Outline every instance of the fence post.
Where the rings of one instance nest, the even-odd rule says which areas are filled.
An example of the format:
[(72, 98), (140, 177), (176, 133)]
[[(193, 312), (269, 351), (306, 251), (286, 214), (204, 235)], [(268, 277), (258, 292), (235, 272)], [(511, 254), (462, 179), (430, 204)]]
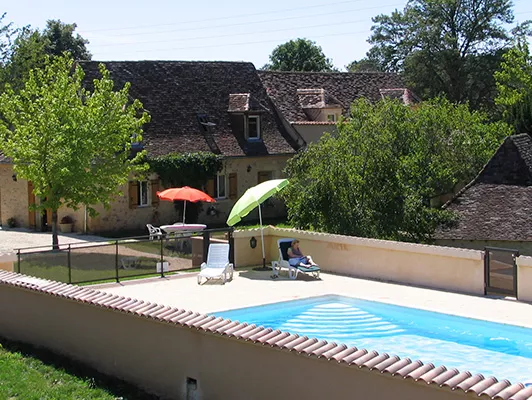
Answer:
[(160, 234), (159, 236), (160, 244), (160, 251), (161, 259), (160, 263), (161, 271), (161, 278), (164, 278), (164, 253), (163, 238)]
[(207, 258), (210, 241), (210, 232), (208, 231), (204, 231), (203, 234), (203, 262), (207, 262)]
[(119, 283), (119, 266), (118, 268), (119, 263), (118, 256), (119, 252), (118, 247), (118, 240), (116, 240), (115, 243), (116, 252), (115, 257), (115, 266), (116, 276), (115, 278), (117, 283)]
[(19, 248), (17, 251), (17, 273), (20, 273), (21, 269), (21, 251)]
[(234, 268), (236, 267), (234, 257), (235, 252), (234, 243), (234, 238), (233, 234), (234, 230), (234, 227), (230, 227), (228, 234), (229, 243), (230, 247), (229, 254), (229, 262), (232, 263)]
[(67, 264), (68, 268), (68, 283), (70, 284), (72, 283), (71, 272), (71, 244), (68, 244)]

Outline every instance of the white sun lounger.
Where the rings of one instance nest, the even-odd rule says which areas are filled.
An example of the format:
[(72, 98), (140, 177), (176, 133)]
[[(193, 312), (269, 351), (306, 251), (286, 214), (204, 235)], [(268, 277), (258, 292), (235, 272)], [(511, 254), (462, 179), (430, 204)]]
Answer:
[(224, 285), (227, 280), (232, 280), (233, 274), (233, 264), (229, 262), (229, 244), (222, 243), (212, 244), (209, 245), (207, 258), (207, 262), (201, 264), (201, 269), (198, 275), (198, 284), (201, 284), (202, 278), (206, 280), (213, 279), (222, 279)]

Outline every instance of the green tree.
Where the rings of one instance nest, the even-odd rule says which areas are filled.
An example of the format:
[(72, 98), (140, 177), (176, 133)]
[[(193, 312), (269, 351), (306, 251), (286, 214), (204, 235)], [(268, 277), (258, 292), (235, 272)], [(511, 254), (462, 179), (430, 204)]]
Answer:
[(76, 27), (76, 23), (70, 24), (64, 23), (59, 20), (49, 20), (44, 30), (33, 29), (28, 26), (20, 29), (18, 35), (12, 44), (10, 51), (10, 55), (5, 64), (3, 83), (10, 83), (15, 90), (20, 89), (28, 77), (30, 69), (41, 68), (44, 66), (46, 56), (54, 57), (62, 56), (65, 51), (76, 60), (91, 60), (91, 55), (86, 46), (89, 41), (74, 33)]
[(532, 133), (532, 58), (529, 52), (528, 44), (525, 38), (522, 38), (517, 41), (516, 45), (507, 52), (503, 57), (500, 70), (495, 73), (495, 78), (497, 85), (498, 95), (495, 101), (497, 105), (501, 106), (503, 118), (514, 127), (517, 132), (523, 132)]
[(280, 71), (324, 72), (335, 70), (333, 64), (324, 54), (320, 46), (311, 40), (299, 38), (278, 46), (274, 49), (269, 57), (270, 62), (261, 68), (265, 70)]
[(4, 25), (3, 21), (7, 13), (3, 13), (0, 17), (0, 68), (2, 68), (7, 62), (9, 58), (11, 51), (12, 45), (11, 41), (11, 37), (15, 34), (16, 31), (13, 26), (13, 22), (5, 24)]
[(383, 72), (378, 62), (367, 58), (362, 59), (357, 61), (353, 61), (345, 67), (348, 72)]
[(143, 171), (148, 167), (141, 162), (143, 151), (131, 158), (130, 153), (132, 143), (142, 140), (142, 127), (149, 119), (138, 100), (131, 101), (128, 94), (129, 83), (116, 92), (108, 71), (100, 64), (101, 79), (94, 79), (92, 92), (84, 88), (84, 71), (67, 56), (48, 59), (44, 68), (30, 71), (29, 78), (18, 94), (8, 84), (5, 92), (0, 97), (0, 113), (5, 118), (0, 124), (0, 150), (12, 160), (16, 173), (33, 184), (35, 194), (40, 200), (36, 210), (52, 209), (53, 246), (57, 248), (57, 210), (63, 205), (76, 209), (83, 204), (87, 205), (90, 215), (96, 215), (93, 205), (102, 204), (107, 207), (120, 192), (119, 187), (127, 182), (130, 174)]
[(402, 72), (406, 82), (421, 98), (429, 98), (444, 95), (453, 102), (469, 102), (470, 106), (475, 109), (492, 103), (495, 96), (495, 85), (493, 74), (497, 68), (504, 49), (509, 45), (511, 38), (504, 25), (514, 22), (511, 0), (410, 0), (402, 12), (396, 10), (390, 15), (379, 15), (373, 18), (372, 34), (368, 41), (373, 45), (367, 56), (380, 64), (384, 71)]
[(362, 98), (353, 104), (349, 120), (339, 122), (336, 135), (326, 134), (318, 143), (310, 144), (306, 150), (287, 162), (286, 172), (291, 184), (284, 189), (289, 218), (296, 227), (341, 234), (388, 239), (416, 241), (427, 241), (437, 225), (452, 219), (448, 212), (430, 207), (430, 199), (451, 191), (456, 184), (473, 178), (493, 153), (504, 137), (510, 133), (510, 127), (503, 123), (488, 123), (486, 114), (471, 112), (466, 105), (455, 105), (444, 99), (436, 99), (410, 108), (395, 100), (384, 100), (374, 104)]

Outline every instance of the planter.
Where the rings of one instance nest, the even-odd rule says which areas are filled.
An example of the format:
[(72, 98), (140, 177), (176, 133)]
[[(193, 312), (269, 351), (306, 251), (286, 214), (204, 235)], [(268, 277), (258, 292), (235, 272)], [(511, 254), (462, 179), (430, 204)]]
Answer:
[(63, 233), (72, 233), (73, 223), (60, 223), (59, 226), (60, 232)]

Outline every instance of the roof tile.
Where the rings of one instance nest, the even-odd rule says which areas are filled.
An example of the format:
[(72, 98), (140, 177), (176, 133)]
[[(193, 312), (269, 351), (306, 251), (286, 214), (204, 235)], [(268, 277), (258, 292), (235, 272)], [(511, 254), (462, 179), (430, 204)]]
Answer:
[(459, 372), (454, 369), (449, 371), (443, 366), (436, 368), (431, 364), (424, 364), (420, 361), (411, 362), (410, 360), (366, 350), (328, 342), (277, 330), (249, 325), (221, 318), (163, 306), (138, 300), (116, 296), (107, 293), (78, 287), (76, 291), (71, 285), (58, 285), (50, 284), (45, 286), (29, 285), (20, 274), (0, 272), (0, 285), (7, 285), (19, 287), (53, 296), (60, 296), (76, 301), (88, 303), (101, 307), (130, 313), (138, 318), (151, 318), (172, 324), (177, 324), (194, 329), (199, 329), (224, 335), (230, 335), (240, 340), (249, 340), (259, 344), (267, 343), (282, 350), (297, 352), (360, 367), (364, 367), (394, 376), (409, 378), (438, 387), (447, 387), (453, 390), (460, 390), (480, 396), (485, 396), (502, 400), (523, 400), (532, 398), (532, 387), (525, 387), (522, 383), (511, 384), (507, 381), (498, 382), (494, 377), (486, 379), (481, 375), (471, 376), (470, 371)]
[[(265, 90), (253, 64), (244, 62), (124, 61), (103, 62), (109, 71), (116, 87), (121, 87), (127, 82), (131, 83), (129, 95), (141, 101), (145, 109), (151, 116), (151, 121), (144, 126), (143, 143), (150, 156), (158, 156), (170, 153), (178, 153), (204, 151), (228, 156), (294, 154), (298, 145), (285, 129), (274, 111), (273, 105)], [(243, 108), (247, 107), (260, 109), (262, 142), (260, 146), (254, 146), (245, 140), (243, 131), (239, 133), (238, 128), (229, 111), (232, 107)], [(100, 62), (92, 61), (79, 62), (86, 74), (87, 83), (99, 77), (98, 66)], [(205, 115), (212, 126), (202, 125), (198, 119), (198, 115)], [(244, 94), (248, 95), (248, 107), (243, 104)]]
[(332, 102), (337, 103), (343, 110), (344, 114), (347, 114), (353, 101), (359, 98), (366, 98), (373, 102), (381, 99), (381, 89), (400, 88), (404, 86), (398, 74), (388, 73), (345, 73), (340, 72), (326, 73), (284, 72), (260, 71), (258, 73), (268, 93), (275, 104), (287, 120), (291, 122), (300, 121), (308, 121), (309, 118), (302, 107), (298, 93), (302, 93), (302, 89), (320, 90), (333, 98)]

